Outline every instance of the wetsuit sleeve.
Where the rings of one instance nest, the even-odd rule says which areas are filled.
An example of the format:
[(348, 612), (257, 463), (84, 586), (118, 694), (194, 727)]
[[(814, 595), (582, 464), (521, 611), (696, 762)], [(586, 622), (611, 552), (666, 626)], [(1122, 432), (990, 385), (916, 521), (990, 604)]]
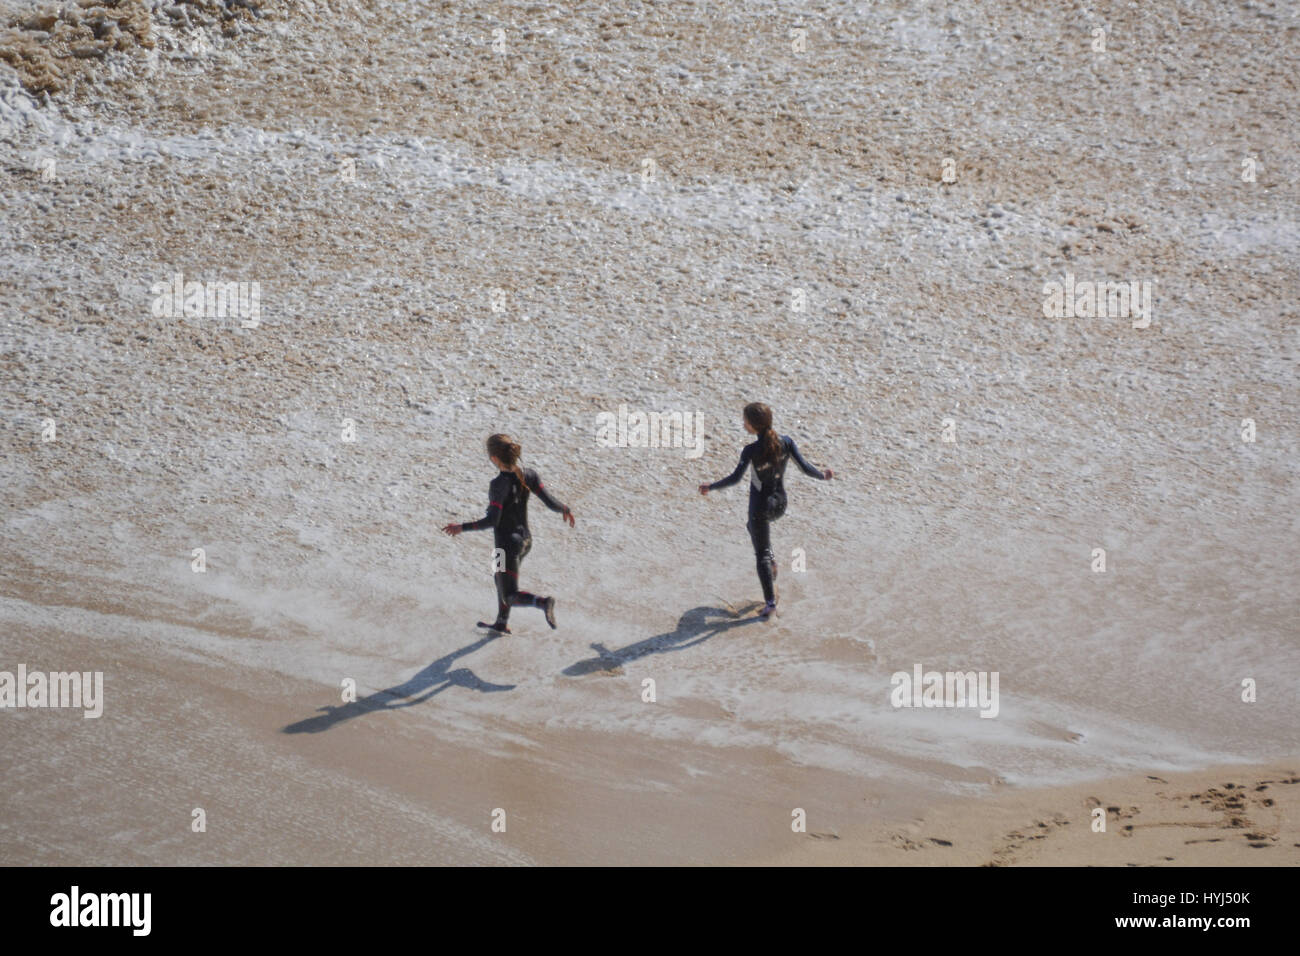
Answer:
[(796, 444), (792, 438), (786, 436), (784, 440), (787, 448), (793, 458), (803, 472), (812, 477), (822, 480), (826, 480), (826, 474), (813, 466), (802, 456)]
[(568, 507), (557, 500), (546, 490), (537, 472), (526, 472), (526, 477), (529, 481), (528, 486), (549, 509), (555, 512), (564, 513), (569, 511)]
[(730, 486), (738, 482), (741, 478), (749, 464), (750, 460), (750, 446), (746, 446), (741, 453), (740, 461), (733, 472), (727, 477), (709, 485), (709, 490), (716, 490)]
[(470, 531), (488, 528), (496, 528), (499, 523), (504, 502), (505, 490), (499, 481), (494, 479), (489, 488), (490, 502), (484, 517), (472, 522), (464, 523), (460, 526), (462, 531)]

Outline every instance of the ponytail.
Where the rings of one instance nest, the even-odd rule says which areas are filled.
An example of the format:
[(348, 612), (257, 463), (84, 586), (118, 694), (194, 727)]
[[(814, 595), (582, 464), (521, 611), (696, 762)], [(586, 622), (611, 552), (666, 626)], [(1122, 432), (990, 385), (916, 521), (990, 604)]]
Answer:
[(744, 418), (757, 431), (759, 443), (758, 463), (762, 465), (773, 464), (779, 460), (782, 451), (780, 438), (772, 426), (772, 412), (769, 406), (755, 402), (746, 406), (744, 410)]
[(525, 478), (522, 470), (518, 463), (521, 450), (521, 446), (507, 435), (503, 434), (494, 434), (487, 439), (486, 444), (489, 455), (496, 457), (504, 466), (514, 474), (523, 490), (528, 490)]

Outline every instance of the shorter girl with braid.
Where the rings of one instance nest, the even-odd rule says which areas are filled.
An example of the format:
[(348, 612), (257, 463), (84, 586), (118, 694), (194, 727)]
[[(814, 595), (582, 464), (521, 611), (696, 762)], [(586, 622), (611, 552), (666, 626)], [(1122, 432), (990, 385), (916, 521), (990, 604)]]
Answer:
[(792, 458), (807, 475), (822, 480), (830, 480), (833, 476), (831, 469), (823, 471), (815, 468), (802, 457), (794, 441), (788, 436), (779, 436), (772, 427), (772, 411), (766, 404), (752, 402), (744, 408), (742, 421), (746, 431), (757, 436), (756, 440), (743, 448), (738, 465), (731, 475), (714, 483), (699, 485), (700, 495), (737, 483), (746, 470), (750, 470), (750, 486), (747, 527), (755, 551), (757, 570), (766, 603), (759, 616), (768, 617), (775, 611), (777, 600), (775, 585), (776, 563), (771, 549), (770, 523), (784, 514), (787, 501), (782, 479), (787, 462)]

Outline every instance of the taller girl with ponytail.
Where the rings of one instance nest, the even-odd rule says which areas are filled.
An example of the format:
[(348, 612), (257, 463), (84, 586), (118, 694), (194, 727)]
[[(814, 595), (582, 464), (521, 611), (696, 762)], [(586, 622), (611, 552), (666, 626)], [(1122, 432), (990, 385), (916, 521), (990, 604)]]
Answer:
[(830, 469), (822, 471), (814, 467), (804, 459), (792, 438), (778, 435), (772, 426), (772, 411), (766, 404), (750, 403), (744, 408), (742, 421), (746, 431), (756, 436), (756, 440), (742, 448), (739, 464), (730, 476), (710, 484), (700, 484), (700, 495), (737, 483), (746, 470), (750, 470), (749, 516), (747, 526), (755, 552), (757, 570), (766, 603), (759, 616), (767, 617), (775, 611), (777, 599), (775, 584), (777, 569), (770, 542), (770, 523), (785, 514), (787, 499), (783, 484), (783, 473), (788, 462), (792, 457), (805, 473), (820, 480), (829, 480), (834, 476)]
[(515, 475), (521, 489), (527, 489), (526, 479), (518, 463), (521, 450), (521, 446), (507, 435), (503, 434), (495, 434), (488, 437), (486, 444), (488, 454), (491, 459), (502, 464)]
[(527, 524), (527, 505), (530, 494), (535, 494), (553, 511), (560, 513), (571, 527), (576, 523), (572, 512), (548, 493), (536, 472), (519, 466), (520, 445), (505, 434), (493, 434), (485, 441), (489, 460), (500, 472), (489, 485), (489, 506), (483, 519), (463, 524), (448, 524), (441, 530), (454, 537), (463, 531), (493, 528), (499, 562), (495, 575), (498, 597), (498, 615), (493, 625), (478, 621), (479, 626), (510, 634), (507, 624), (511, 607), (522, 605), (543, 608), (549, 626), (556, 628), (555, 599), (518, 591), (518, 576), (522, 561), (531, 548), (531, 534)]

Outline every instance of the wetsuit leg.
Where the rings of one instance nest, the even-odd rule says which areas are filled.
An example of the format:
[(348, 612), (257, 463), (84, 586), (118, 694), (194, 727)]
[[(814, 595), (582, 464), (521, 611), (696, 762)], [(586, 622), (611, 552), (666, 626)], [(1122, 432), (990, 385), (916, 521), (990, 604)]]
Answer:
[(766, 601), (770, 603), (774, 600), (774, 587), (773, 583), (775, 561), (770, 542), (770, 521), (764, 496), (751, 492), (749, 503), (749, 516), (747, 527), (754, 547), (757, 571)]
[(540, 602), (533, 593), (518, 591), (518, 577), (523, 559), (531, 549), (531, 537), (516, 532), (499, 545), (505, 553), (505, 570), (495, 573), (498, 595), (498, 623), (507, 623), (511, 606), (532, 605), (540, 606)]

